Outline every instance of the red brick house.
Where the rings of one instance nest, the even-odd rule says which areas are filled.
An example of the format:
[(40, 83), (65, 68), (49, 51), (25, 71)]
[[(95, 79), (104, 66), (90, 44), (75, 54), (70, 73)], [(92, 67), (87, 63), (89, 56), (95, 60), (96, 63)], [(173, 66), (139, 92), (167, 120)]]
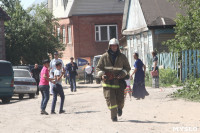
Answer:
[(7, 14), (7, 13), (2, 10), (2, 8), (0, 8), (0, 60), (5, 60), (6, 59), (5, 50), (5, 41), (4, 26), (4, 21), (9, 20), (10, 20), (10, 18)]
[(59, 19), (60, 27), (57, 27), (57, 35), (62, 37), (61, 41), (66, 45), (66, 49), (63, 52), (63, 60), (66, 64), (71, 56), (75, 57), (75, 59), (82, 58), (88, 58), (92, 59), (96, 55), (103, 54), (108, 47), (108, 41), (112, 38), (121, 38), (122, 36), (121, 31), (123, 14), (124, 6), (124, 0), (73, 0), (69, 1), (63, 0), (48, 0), (48, 7), (52, 10), (55, 17)]

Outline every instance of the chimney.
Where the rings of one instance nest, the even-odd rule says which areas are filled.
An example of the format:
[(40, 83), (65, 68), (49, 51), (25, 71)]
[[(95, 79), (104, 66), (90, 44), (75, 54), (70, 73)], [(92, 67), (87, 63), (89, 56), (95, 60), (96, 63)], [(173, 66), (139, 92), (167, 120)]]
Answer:
[(48, 0), (48, 8), (52, 13), (53, 9), (53, 0)]

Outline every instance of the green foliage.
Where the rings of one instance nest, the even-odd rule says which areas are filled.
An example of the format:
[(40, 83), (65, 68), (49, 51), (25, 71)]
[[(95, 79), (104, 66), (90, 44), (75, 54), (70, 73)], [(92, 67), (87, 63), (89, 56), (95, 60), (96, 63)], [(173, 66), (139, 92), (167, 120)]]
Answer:
[(11, 20), (6, 22), (5, 23), (5, 30), (6, 52), (6, 56), (7, 60), (11, 61), (14, 65), (23, 64), (28, 64), (41, 63), (42, 60), (49, 57), (55, 51), (65, 50), (64, 49), (64, 45), (60, 43), (54, 32), (56, 25), (58, 25), (57, 20), (53, 17), (52, 13), (48, 11), (44, 4), (34, 6), (26, 10), (24, 10), (20, 4), (20, 0), (0, 0), (2, 3), (1, 7), (4, 9), (11, 18)]
[(145, 75), (145, 86), (152, 86), (152, 78), (150, 74), (150, 72), (146, 72)]
[(199, 49), (200, 47), (200, 31), (199, 33), (200, 27), (200, 1), (198, 0), (170, 0), (173, 1), (177, 1), (180, 3), (180, 7), (185, 11), (185, 14), (183, 15), (178, 15), (175, 21), (176, 23), (175, 31), (176, 35), (175, 34), (175, 39), (169, 40), (163, 44), (168, 45), (172, 52), (173, 51), (178, 51), (190, 49)]
[(169, 69), (170, 68), (166, 69), (160, 69), (159, 72), (159, 78), (160, 86), (162, 86), (166, 87), (172, 85), (178, 85), (178, 86), (182, 85), (181, 82), (177, 77), (177, 71), (175, 70)]
[[(162, 87), (168, 87), (172, 85), (182, 86), (180, 85), (182, 85), (181, 81), (177, 78), (177, 72), (175, 70), (169, 69), (160, 69), (159, 72), (159, 86)], [(150, 72), (146, 72), (145, 83), (146, 86), (152, 86), (152, 78), (150, 74)]]
[(184, 88), (182, 89), (180, 89), (173, 93), (172, 96), (176, 98), (182, 98), (193, 101), (199, 101), (200, 103), (200, 79), (190, 79), (192, 80), (188, 80), (186, 83)]

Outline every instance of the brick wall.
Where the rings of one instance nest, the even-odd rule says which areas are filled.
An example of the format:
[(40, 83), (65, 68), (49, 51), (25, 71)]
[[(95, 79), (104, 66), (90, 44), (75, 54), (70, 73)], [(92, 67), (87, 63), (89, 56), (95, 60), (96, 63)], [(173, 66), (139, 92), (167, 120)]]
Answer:
[(122, 19), (123, 15), (121, 14), (115, 14), (113, 15), (99, 15), (77, 16), (73, 16), (69, 18), (64, 18), (59, 21), (59, 24), (62, 25), (72, 25), (72, 44), (67, 44), (66, 47), (65, 51), (63, 51), (63, 58), (62, 58), (64, 62), (68, 62), (70, 57), (73, 56), (76, 58), (83, 57), (91, 57), (91, 58), (96, 55), (103, 54), (108, 48), (108, 41), (106, 42), (96, 42), (95, 39), (95, 25), (108, 25), (115, 24), (117, 25), (118, 33), (118, 38), (121, 38), (122, 36), (121, 31), (122, 23)]
[[(74, 56), (74, 49), (73, 45), (74, 47), (73, 42), (74, 42), (73, 39), (74, 41), (73, 36), (73, 31), (72, 32), (72, 43), (69, 44), (68, 41), (68, 36), (67, 27), (70, 26), (72, 27), (73, 30), (73, 27), (73, 26), (70, 20), (70, 18), (62, 18), (64, 19), (60, 19), (59, 22), (60, 28), (62, 29), (64, 27), (65, 28), (66, 40), (66, 44), (63, 45), (65, 45), (65, 49), (66, 50), (62, 51), (63, 55), (62, 59), (64, 63), (65, 64), (71, 60), (69, 58), (72, 56)], [(62, 30), (61, 31), (61, 32), (63, 35)]]
[(4, 21), (0, 19), (0, 60), (5, 60), (6, 59), (5, 54), (5, 44), (4, 31)]
[(94, 15), (90, 16), (85, 16), (73, 17), (72, 20), (74, 24), (75, 27), (75, 24), (78, 30), (74, 30), (76, 36), (74, 37), (75, 41), (75, 43), (74, 41), (76, 47), (75, 52), (75, 57), (92, 57), (96, 55), (103, 54), (108, 48), (108, 42), (96, 42), (95, 39), (95, 25), (105, 25), (116, 24), (118, 28), (118, 38), (120, 38), (122, 37), (121, 33), (122, 21), (122, 15)]

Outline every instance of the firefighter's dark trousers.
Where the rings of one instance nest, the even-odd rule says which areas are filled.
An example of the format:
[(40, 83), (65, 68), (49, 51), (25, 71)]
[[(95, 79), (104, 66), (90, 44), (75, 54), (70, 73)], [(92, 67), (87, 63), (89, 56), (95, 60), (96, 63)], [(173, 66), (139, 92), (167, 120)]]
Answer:
[(108, 108), (111, 110), (111, 119), (117, 117), (118, 108), (121, 109), (123, 109), (124, 105), (124, 87), (116, 88), (115, 89), (113, 88), (104, 87), (103, 89), (104, 93), (104, 96), (106, 100)]

